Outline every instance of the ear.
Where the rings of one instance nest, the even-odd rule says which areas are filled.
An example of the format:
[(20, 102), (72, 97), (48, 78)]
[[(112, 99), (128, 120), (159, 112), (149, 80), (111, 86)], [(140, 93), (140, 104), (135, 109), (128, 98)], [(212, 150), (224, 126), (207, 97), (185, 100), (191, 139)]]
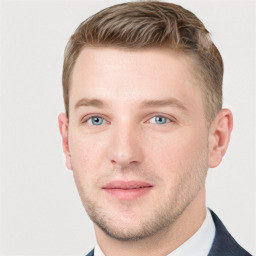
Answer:
[(212, 124), (210, 128), (209, 137), (209, 152), (208, 167), (212, 168), (216, 167), (220, 164), (229, 144), (231, 132), (233, 127), (233, 119), (232, 112), (228, 109), (222, 109), (218, 114)]
[(68, 120), (67, 116), (63, 113), (60, 113), (58, 117), (59, 130), (62, 138), (62, 142), (63, 150), (65, 155), (66, 161), (66, 166), (70, 171), (72, 168), (71, 166), (70, 153), (68, 141)]

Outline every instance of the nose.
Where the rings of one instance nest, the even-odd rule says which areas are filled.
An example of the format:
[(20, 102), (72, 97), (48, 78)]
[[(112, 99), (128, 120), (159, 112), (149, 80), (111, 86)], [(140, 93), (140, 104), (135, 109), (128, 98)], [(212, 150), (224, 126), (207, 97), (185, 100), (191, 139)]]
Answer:
[(117, 127), (113, 131), (113, 132), (111, 136), (110, 144), (108, 150), (108, 156), (111, 163), (121, 168), (129, 167), (129, 166), (138, 164), (143, 161), (143, 146), (140, 142), (141, 140), (139, 132), (132, 128), (127, 126), (123, 126), (121, 127)]

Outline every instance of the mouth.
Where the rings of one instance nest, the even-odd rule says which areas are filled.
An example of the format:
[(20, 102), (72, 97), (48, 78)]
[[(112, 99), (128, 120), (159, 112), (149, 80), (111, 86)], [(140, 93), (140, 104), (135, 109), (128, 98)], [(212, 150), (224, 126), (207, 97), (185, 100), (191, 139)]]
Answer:
[(153, 187), (153, 185), (147, 182), (139, 181), (126, 181), (118, 180), (116, 181), (112, 181), (106, 184), (102, 189), (107, 193), (113, 197), (114, 197), (120, 200), (134, 200), (145, 195), (150, 192), (150, 191)]

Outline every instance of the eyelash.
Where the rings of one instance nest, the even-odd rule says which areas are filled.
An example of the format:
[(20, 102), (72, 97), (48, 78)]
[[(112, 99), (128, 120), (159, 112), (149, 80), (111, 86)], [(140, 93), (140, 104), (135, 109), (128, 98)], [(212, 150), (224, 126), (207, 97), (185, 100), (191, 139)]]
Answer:
[[(83, 118), (81, 123), (87, 123), (94, 118), (99, 118), (103, 120), (103, 123), (102, 123), (98, 125), (89, 124), (92, 126), (102, 126), (102, 124), (111, 123), (109, 122), (108, 122), (105, 118), (100, 115), (94, 114), (96, 115), (93, 115), (87, 116)], [(162, 118), (166, 119), (166, 122), (161, 124), (157, 124), (160, 125), (166, 125), (166, 124), (174, 122), (173, 118), (167, 117), (165, 115), (159, 114), (155, 114), (150, 116), (145, 123), (150, 123), (150, 120), (154, 118)], [(153, 123), (156, 124), (158, 123)]]
[[(151, 119), (156, 118), (154, 119), (159, 118), (164, 119), (167, 121), (164, 123), (159, 124), (161, 123), (158, 124), (161, 125), (162, 125), (172, 122), (173, 122), (172, 119), (169, 118), (165, 116), (161, 115), (155, 115), (151, 117), (148, 121), (148, 123)], [(155, 124), (157, 124), (156, 122)]]
[[(105, 118), (100, 115), (96, 115), (98, 114), (94, 115), (86, 116), (86, 117), (82, 119), (82, 123), (88, 123), (90, 119), (91, 120), (94, 118), (99, 118), (103, 119), (103, 123), (104, 121), (107, 122)], [(95, 126), (97, 126), (96, 124)]]

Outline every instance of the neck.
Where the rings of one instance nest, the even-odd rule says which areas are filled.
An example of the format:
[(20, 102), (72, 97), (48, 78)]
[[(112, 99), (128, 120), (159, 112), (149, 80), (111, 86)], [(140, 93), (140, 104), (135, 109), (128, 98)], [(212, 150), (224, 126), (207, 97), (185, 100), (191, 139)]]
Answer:
[(205, 197), (205, 187), (203, 187), (198, 194), (190, 204), (173, 224), (173, 225), (166, 230), (164, 230), (153, 236), (137, 241), (121, 241), (114, 239), (110, 237), (106, 234), (96, 225), (94, 225), (96, 236), (97, 241), (99, 245), (105, 256), (128, 256), (132, 255), (137, 256), (137, 255), (144, 256), (164, 256), (169, 254), (181, 245), (196, 233), (202, 224), (206, 216)]

